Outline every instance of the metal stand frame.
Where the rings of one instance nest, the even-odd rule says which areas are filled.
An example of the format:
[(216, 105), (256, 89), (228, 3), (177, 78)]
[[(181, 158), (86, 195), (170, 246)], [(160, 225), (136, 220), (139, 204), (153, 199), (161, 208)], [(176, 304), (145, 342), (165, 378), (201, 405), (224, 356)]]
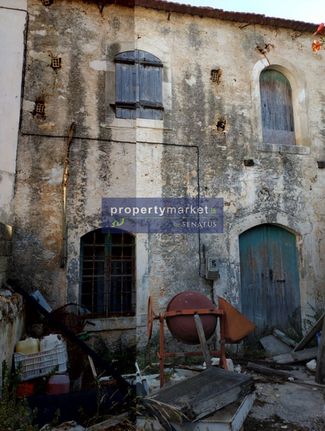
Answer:
[[(220, 351), (211, 351), (210, 354), (220, 358), (220, 366), (225, 369), (227, 369), (227, 364), (225, 352), (225, 316), (223, 310), (216, 308), (212, 309), (189, 309), (173, 311), (169, 311), (162, 313), (160, 313), (158, 317), (151, 312), (151, 329), (152, 332), (152, 320), (159, 320), (160, 325), (159, 334), (160, 346), (157, 354), (159, 359), (160, 377), (160, 388), (164, 385), (165, 381), (164, 368), (166, 358), (186, 356), (204, 356), (204, 351), (179, 352), (169, 352), (165, 350), (165, 334), (164, 325), (166, 318), (177, 316), (188, 316), (213, 314), (219, 318), (220, 324)], [(150, 320), (148, 320), (148, 331), (150, 336)], [(149, 304), (148, 310), (150, 308)]]

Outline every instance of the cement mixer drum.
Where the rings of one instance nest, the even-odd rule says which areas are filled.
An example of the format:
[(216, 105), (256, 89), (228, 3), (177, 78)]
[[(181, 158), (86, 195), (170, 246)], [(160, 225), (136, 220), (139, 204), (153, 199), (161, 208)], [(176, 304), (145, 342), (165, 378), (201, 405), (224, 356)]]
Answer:
[[(188, 315), (170, 316), (166, 317), (166, 322), (169, 330), (174, 337), (178, 340), (190, 345), (198, 344), (200, 343), (194, 319), (195, 310), (204, 309), (213, 310), (217, 309), (210, 299), (200, 293), (192, 291), (185, 291), (178, 294), (172, 298), (167, 307), (167, 312), (175, 312), (183, 310), (193, 310), (193, 315)], [(217, 323), (217, 316), (213, 314), (200, 315), (206, 339), (209, 339), (214, 333)]]

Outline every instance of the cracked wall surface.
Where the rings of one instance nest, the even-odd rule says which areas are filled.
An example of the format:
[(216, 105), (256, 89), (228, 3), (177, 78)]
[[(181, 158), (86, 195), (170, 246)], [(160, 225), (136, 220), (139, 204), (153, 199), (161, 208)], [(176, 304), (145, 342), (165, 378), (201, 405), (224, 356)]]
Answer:
[(13, 212), (12, 203), (14, 192), (14, 187), (16, 167), (16, 154), (18, 138), (21, 98), (22, 77), (24, 54), (24, 36), (27, 16), (26, 11), (27, 4), (26, 0), (15, 0), (10, 2), (7, 0), (0, 0), (0, 60), (2, 65), (0, 71), (0, 96), (1, 100), (0, 113), (0, 152), (1, 156), (0, 161), (0, 222), (13, 224)]
[[(201, 195), (224, 198), (224, 234), (181, 235), (137, 234), (137, 317), (133, 324), (144, 328), (148, 293), (153, 296), (156, 310), (163, 309), (174, 294), (183, 290), (199, 290), (209, 295), (223, 295), (240, 308), (240, 269), (238, 236), (246, 230), (262, 223), (278, 224), (296, 233), (299, 256), (299, 274), (303, 320), (324, 304), (324, 203), (325, 171), (317, 168), (317, 160), (324, 160), (324, 111), (325, 89), (322, 78), (324, 53), (314, 55), (310, 50), (311, 37), (309, 33), (296, 34), (293, 30), (252, 24), (243, 26), (233, 22), (141, 8), (131, 8), (109, 5), (100, 12), (97, 5), (76, 1), (58, 1), (46, 8), (37, 0), (28, 0), (29, 22), (22, 125), (18, 151), (15, 204), (16, 226), (14, 240), (15, 275), (27, 289), (41, 289), (53, 306), (79, 300), (80, 236), (101, 226), (101, 197), (176, 197)], [(164, 121), (116, 119), (111, 104), (114, 99), (114, 54), (130, 49), (141, 49), (159, 57), (163, 64), (163, 89)], [(262, 135), (258, 79), (260, 71), (269, 64), (281, 67), (292, 85), (297, 145), (290, 147), (263, 144)], [(67, 198), (67, 265), (61, 268), (63, 227), (62, 208), (62, 180), (68, 129), (74, 121), (75, 131), (70, 153)], [(207, 254), (217, 257), (220, 279), (213, 282), (203, 279), (203, 244)], [(35, 102), (40, 99), (45, 103), (45, 115), (35, 114)], [(52, 55), (62, 58), (61, 69), (54, 70), (51, 66)], [(217, 81), (211, 80), (211, 70), (223, 71)], [(244, 159), (253, 159), (254, 166), (245, 166)]]

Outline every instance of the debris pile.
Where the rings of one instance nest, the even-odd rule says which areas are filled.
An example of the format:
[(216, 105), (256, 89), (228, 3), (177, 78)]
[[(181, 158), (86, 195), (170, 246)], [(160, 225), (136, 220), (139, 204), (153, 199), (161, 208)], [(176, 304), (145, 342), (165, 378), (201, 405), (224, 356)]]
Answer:
[[(153, 430), (183, 431), (224, 430), (239, 431), (253, 406), (255, 395), (256, 373), (276, 382), (287, 382), (324, 390), (325, 358), (324, 316), (320, 318), (307, 334), (297, 343), (279, 328), (259, 340), (265, 351), (265, 358), (235, 363), (226, 354), (225, 343), (238, 343), (254, 330), (254, 325), (221, 297), (217, 306), (199, 297), (197, 293), (185, 292), (178, 296), (179, 304), (156, 316), (149, 298), (148, 333), (151, 338), (154, 320), (159, 320), (160, 344), (158, 354), (159, 374), (143, 374), (136, 361), (134, 374), (123, 375), (110, 363), (106, 361), (84, 342), (79, 335), (62, 322), (62, 315), (52, 312), (39, 294), (33, 297), (18, 289), (19, 293), (48, 320), (51, 326), (59, 329), (59, 333), (51, 333), (40, 338), (30, 337), (18, 342), (13, 362), (20, 373), (21, 382), (17, 389), (18, 396), (26, 399), (31, 409), (38, 409), (37, 423), (43, 431), (102, 431), (107, 430), (118, 431), (125, 429), (142, 431)], [(85, 353), (96, 386), (85, 391), (71, 390), (69, 375), (67, 343), (71, 343)], [(200, 347), (189, 352), (191, 356), (201, 356), (205, 362), (203, 366), (182, 366), (172, 369), (165, 367), (165, 359), (181, 358), (189, 353), (185, 348), (183, 352), (166, 352), (165, 347), (165, 323), (173, 336), (182, 341), (195, 340), (190, 343)], [(292, 364), (305, 364), (316, 376), (316, 383), (303, 378), (292, 371)], [(220, 327), (219, 342), (214, 343), (215, 350), (211, 350), (211, 340), (215, 335), (218, 320)], [(61, 424), (55, 428), (48, 425), (53, 419), (58, 410)], [(87, 418), (95, 418), (92, 423), (82, 420), (81, 415), (73, 414), (80, 409)], [(46, 382), (42, 392), (36, 389), (41, 379)], [(103, 416), (99, 415), (98, 399)], [(199, 299), (203, 304), (194, 307)], [(210, 345), (206, 340), (210, 337)]]
[[(320, 318), (298, 343), (293, 340), (286, 334), (278, 329), (274, 329), (272, 334), (261, 338), (260, 342), (265, 350), (267, 357), (267, 361), (271, 365), (290, 365), (304, 363), (310, 372), (315, 372), (315, 382), (319, 384), (325, 383), (325, 319), (323, 314)], [(255, 366), (255, 371), (263, 372), (266, 373), (266, 370)], [(253, 364), (249, 364), (252, 370)], [(274, 370), (274, 374), (278, 373)], [(310, 346), (311, 343), (315, 346)]]

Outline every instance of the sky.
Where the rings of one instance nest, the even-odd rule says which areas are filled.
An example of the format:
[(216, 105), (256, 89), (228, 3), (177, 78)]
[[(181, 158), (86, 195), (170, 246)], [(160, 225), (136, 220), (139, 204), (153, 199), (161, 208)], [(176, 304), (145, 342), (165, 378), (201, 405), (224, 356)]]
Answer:
[(273, 17), (277, 17), (291, 19), (308, 22), (315, 23), (325, 22), (325, 0), (172, 0), (180, 3), (189, 4), (196, 6), (206, 6), (232, 11), (258, 13)]

